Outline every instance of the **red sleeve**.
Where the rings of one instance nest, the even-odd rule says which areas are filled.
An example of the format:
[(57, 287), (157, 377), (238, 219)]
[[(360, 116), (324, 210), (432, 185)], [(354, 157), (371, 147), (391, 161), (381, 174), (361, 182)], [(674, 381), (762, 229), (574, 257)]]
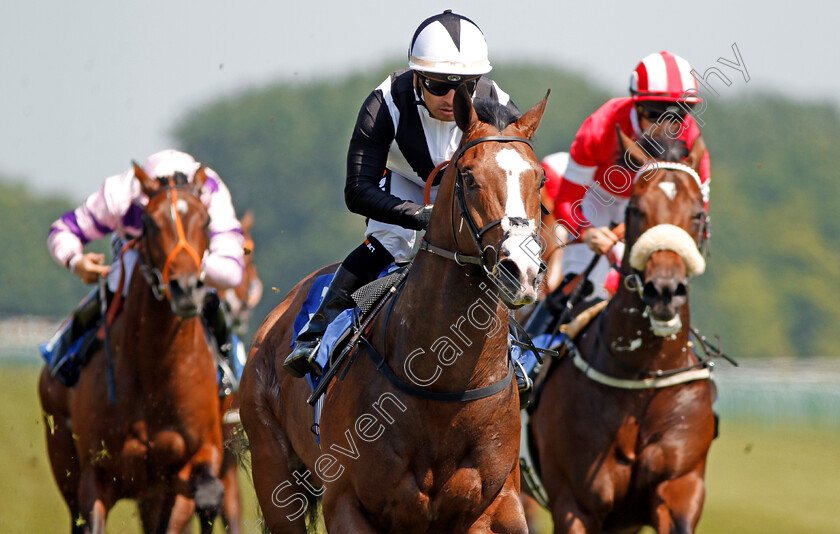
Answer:
[(596, 113), (586, 119), (579, 129), (571, 146), (570, 153), (570, 158), (580, 165), (590, 167), (594, 167), (600, 165), (600, 134), (601, 126), (597, 111)]
[(548, 198), (555, 199), (557, 196), (562, 180), (561, 176), (556, 173), (552, 167), (544, 163), (542, 165), (544, 169), (546, 181), (544, 187)]
[(583, 199), (587, 189), (583, 186), (574, 183), (567, 180), (562, 180), (555, 200), (554, 215), (570, 232), (575, 238), (579, 237), (582, 228), (590, 225), (589, 221), (583, 215), (579, 201)]

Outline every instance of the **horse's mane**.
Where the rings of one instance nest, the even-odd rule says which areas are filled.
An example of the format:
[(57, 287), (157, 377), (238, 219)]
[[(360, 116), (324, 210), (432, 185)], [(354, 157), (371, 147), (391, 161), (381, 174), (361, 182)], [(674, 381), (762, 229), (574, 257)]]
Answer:
[(689, 155), (689, 151), (685, 142), (681, 139), (673, 139), (667, 136), (660, 136), (652, 137), (646, 134), (636, 141), (640, 148), (657, 160), (665, 162), (680, 162)]
[(497, 101), (484, 98), (476, 98), (473, 103), (474, 108), (480, 121), (493, 126), (502, 131), (505, 127), (519, 119), (520, 115), (506, 106), (501, 104)]

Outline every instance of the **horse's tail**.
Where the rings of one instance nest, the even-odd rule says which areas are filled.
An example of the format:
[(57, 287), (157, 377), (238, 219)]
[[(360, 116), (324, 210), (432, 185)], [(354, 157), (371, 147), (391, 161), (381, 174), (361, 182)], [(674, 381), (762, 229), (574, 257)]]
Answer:
[(306, 518), (306, 526), (308, 534), (316, 534), (320, 532), (318, 528), (318, 522), (321, 515), (321, 497), (312, 495), (310, 492), (304, 492), (307, 501)]

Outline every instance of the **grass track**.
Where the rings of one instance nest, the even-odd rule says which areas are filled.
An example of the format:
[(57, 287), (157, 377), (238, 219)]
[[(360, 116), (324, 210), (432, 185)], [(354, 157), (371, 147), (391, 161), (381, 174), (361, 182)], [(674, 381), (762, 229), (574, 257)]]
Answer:
[[(699, 534), (812, 534), (840, 533), (840, 429), (799, 427), (793, 425), (770, 427), (727, 420), (724, 416), (720, 437), (713, 445), (707, 472), (707, 496), (704, 514), (698, 529)], [(37, 368), (29, 366), (3, 365), (0, 369), (0, 509), (0, 532), (46, 534), (69, 532), (69, 515), (52, 477), (45, 452), (44, 427), (36, 391)], [(141, 532), (134, 504), (124, 501), (116, 506), (108, 521), (108, 534), (133, 534)], [(256, 520), (256, 503), (247, 476), (242, 476), (245, 520)]]

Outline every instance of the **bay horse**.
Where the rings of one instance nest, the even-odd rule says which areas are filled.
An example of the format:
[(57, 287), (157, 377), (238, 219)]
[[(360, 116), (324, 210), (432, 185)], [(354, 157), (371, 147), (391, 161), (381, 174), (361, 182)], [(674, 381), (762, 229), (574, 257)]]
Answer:
[[(180, 533), (186, 528), (194, 512), (199, 515), (202, 533), (209, 533), (222, 501), (222, 486), (218, 478), (222, 455), (220, 410), (216, 380), (216, 365), (199, 315), (206, 291), (203, 281), (201, 259), (209, 244), (209, 215), (199, 196), (207, 175), (203, 166), (196, 173), (192, 183), (175, 183), (178, 173), (167, 182), (152, 179), (135, 163), (133, 171), (149, 201), (143, 212), (143, 232), (135, 242), (139, 255), (122, 309), (105, 332), (105, 344), (92, 355), (75, 388), (65, 388), (44, 369), (40, 376), (39, 391), (47, 425), (46, 437), (52, 472), (71, 513), (71, 533), (104, 534), (107, 513), (120, 498), (137, 499), (145, 533)], [(121, 298), (121, 287), (112, 306)]]
[(703, 272), (706, 263), (698, 250), (703, 240), (707, 221), (698, 169), (704, 145), (698, 140), (686, 161), (694, 166), (678, 163), (686, 153), (685, 147), (657, 138), (664, 154), (654, 161), (652, 143), (634, 143), (619, 131), (622, 149), (640, 169), (633, 183), (625, 221), (626, 250), (621, 268), (622, 284), (605, 309), (580, 332), (566, 356), (553, 364), (545, 380), (540, 399), (530, 419), (530, 430), (555, 524), (554, 533), (636, 532), (644, 525), (650, 525), (660, 533), (693, 533), (701, 514), (705, 493), (704, 476), (707, 456), (715, 433), (714, 398), (709, 367), (695, 356), (688, 341), (690, 321), (688, 291), (691, 278)]
[[(543, 172), (528, 142), (540, 122), (548, 96), (518, 119), (498, 104), (473, 102), (462, 86), (454, 97), (455, 121), (464, 133), (459, 150), (442, 177), (428, 231), (403, 286), (384, 311), (376, 316), (343, 380), (333, 381), (324, 394), (319, 446), (310, 430), (315, 411), (305, 402), (311, 391), (306, 381), (289, 376), (281, 367), (291, 350), (293, 322), (316, 276), (336, 270), (333, 264), (303, 279), (271, 313), (255, 335), (241, 386), (241, 418), (250, 443), (254, 484), (268, 530), (273, 533), (306, 533), (305, 511), (314, 509), (313, 497), (322, 496), (323, 519), (330, 534), (414, 533), (525, 534), (527, 529), (519, 497), (518, 439), (520, 427), (518, 394), (508, 356), (508, 310), (535, 301), (541, 277), (538, 261), (524, 254), (522, 244), (537, 237), (540, 208), (539, 189)], [(507, 272), (497, 285), (487, 273)]]

